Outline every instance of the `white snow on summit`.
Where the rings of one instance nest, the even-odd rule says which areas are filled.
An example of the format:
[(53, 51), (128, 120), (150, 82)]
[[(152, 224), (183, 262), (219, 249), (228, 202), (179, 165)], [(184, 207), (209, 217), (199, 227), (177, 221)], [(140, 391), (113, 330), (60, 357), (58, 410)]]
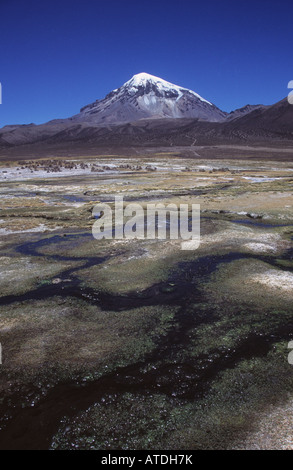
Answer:
[(126, 82), (123, 86), (131, 89), (132, 87), (134, 88), (133, 92), (135, 92), (139, 86), (146, 86), (147, 82), (150, 82), (156, 85), (157, 89), (161, 91), (175, 90), (179, 95), (177, 101), (182, 95), (182, 91), (188, 92), (192, 94), (202, 101), (212, 106), (212, 103), (206, 100), (198, 94), (193, 91), (186, 88), (181, 87), (172, 83), (150, 74), (142, 72), (133, 76), (131, 79)]

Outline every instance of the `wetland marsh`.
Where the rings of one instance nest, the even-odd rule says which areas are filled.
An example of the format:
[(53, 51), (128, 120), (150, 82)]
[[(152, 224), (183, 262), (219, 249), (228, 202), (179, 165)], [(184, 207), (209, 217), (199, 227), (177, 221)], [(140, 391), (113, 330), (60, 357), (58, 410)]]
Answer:
[[(202, 160), (162, 153), (142, 158), (110, 156), (2, 163), (0, 169), (0, 287), (0, 340), (2, 347), (2, 363), (0, 367), (0, 449), (195, 449), (263, 448), (281, 445), (285, 448), (293, 448), (292, 420), (286, 411), (293, 399), (293, 368), (288, 362), (288, 343), (293, 337), (292, 285), (293, 281), (293, 163), (259, 160)], [(201, 244), (196, 251), (183, 251), (179, 240), (95, 240), (92, 235), (93, 207), (98, 202), (113, 203), (115, 195), (122, 195), (125, 201), (138, 202), (144, 206), (149, 202), (201, 204)]]

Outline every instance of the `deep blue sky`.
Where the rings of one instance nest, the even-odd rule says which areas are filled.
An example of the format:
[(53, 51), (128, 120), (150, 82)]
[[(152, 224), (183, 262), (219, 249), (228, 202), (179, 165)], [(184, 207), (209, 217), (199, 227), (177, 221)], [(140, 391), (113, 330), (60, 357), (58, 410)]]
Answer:
[(85, 0), (81, 1), (71, 0), (0, 0), (0, 79), (3, 89), (3, 103), (0, 107), (0, 126), (13, 123), (39, 123), (76, 114), (82, 106), (104, 97), (108, 92), (120, 86), (138, 72), (147, 72), (195, 91), (224, 110), (228, 111), (247, 104), (271, 104), (285, 97), (289, 80), (293, 80), (293, 1), (229, 1), (199, 1), (107, 0), (101, 1)]

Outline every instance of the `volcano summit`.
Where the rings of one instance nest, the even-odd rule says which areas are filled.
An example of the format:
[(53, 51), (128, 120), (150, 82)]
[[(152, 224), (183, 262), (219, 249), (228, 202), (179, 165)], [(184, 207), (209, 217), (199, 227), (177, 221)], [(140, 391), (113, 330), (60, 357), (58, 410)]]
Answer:
[(152, 118), (196, 118), (204, 121), (217, 122), (224, 120), (227, 114), (208, 101), (193, 91), (173, 84), (162, 79), (146, 73), (140, 73), (132, 77), (132, 78), (119, 88), (109, 93), (104, 99), (96, 101), (82, 108), (79, 114), (72, 117), (72, 120), (77, 121), (99, 123), (114, 123), (133, 122), (141, 119)]

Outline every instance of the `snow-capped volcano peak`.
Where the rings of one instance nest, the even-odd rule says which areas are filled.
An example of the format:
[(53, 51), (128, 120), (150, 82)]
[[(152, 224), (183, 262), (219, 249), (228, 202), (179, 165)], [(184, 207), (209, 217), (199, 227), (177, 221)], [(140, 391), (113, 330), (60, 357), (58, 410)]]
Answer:
[(155, 83), (163, 80), (158, 77), (155, 76), (144, 72), (136, 74), (132, 77), (132, 78), (125, 83), (125, 85), (130, 84), (137, 86), (145, 84), (147, 81), (151, 81)]
[(147, 73), (138, 73), (120, 87), (111, 92), (104, 98), (82, 108), (80, 113), (72, 118), (74, 120), (95, 122), (96, 123), (117, 123), (137, 121), (141, 119), (169, 118), (195, 118), (207, 121), (221, 121), (227, 115), (214, 105), (193, 91), (179, 86), (155, 76)]
[(177, 92), (181, 96), (183, 92), (188, 92), (192, 94), (198, 98), (202, 101), (211, 105), (213, 104), (203, 98), (198, 94), (193, 91), (186, 88), (181, 87), (165, 80), (150, 74), (143, 72), (133, 76), (133, 77), (123, 85), (126, 87), (132, 87), (136, 88), (141, 87), (145, 87), (149, 81), (161, 90), (164, 91), (172, 90)]

